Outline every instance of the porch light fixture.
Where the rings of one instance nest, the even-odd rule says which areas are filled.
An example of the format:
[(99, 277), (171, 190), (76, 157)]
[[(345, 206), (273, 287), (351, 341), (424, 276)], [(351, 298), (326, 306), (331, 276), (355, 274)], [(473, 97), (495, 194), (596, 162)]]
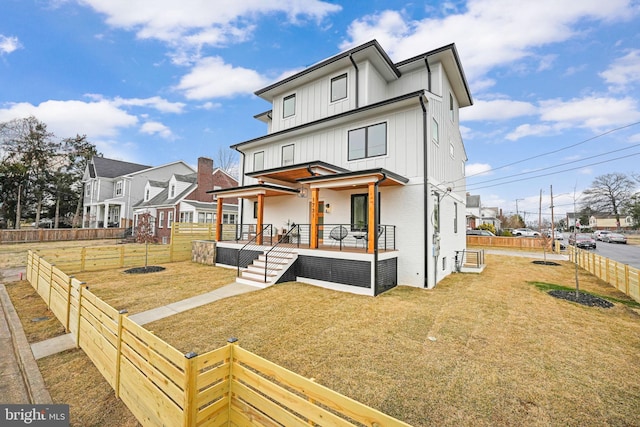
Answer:
[(325, 207), (325, 213), (330, 213), (331, 211), (331, 206), (330, 204), (326, 204)]
[(307, 198), (307, 188), (301, 188), (298, 194), (298, 197), (303, 198)]

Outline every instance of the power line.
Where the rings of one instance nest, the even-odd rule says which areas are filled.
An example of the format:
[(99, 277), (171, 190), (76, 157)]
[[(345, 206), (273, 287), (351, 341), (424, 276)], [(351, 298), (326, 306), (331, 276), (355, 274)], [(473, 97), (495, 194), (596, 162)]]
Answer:
[(640, 120), (632, 123), (615, 128), (589, 138), (574, 144), (561, 148), (534, 156), (526, 158), (504, 165), (494, 168), (492, 168), (487, 171), (479, 172), (475, 174), (469, 175), (464, 178), (459, 178), (462, 179), (469, 178), (474, 176), (486, 174), (486, 173), (498, 170), (528, 161), (538, 158), (553, 154), (570, 149), (615, 132), (640, 124)]
[(510, 178), (539, 172), (571, 164), (578, 162), (582, 162), (591, 159), (600, 157), (606, 155), (635, 148), (640, 146), (640, 144), (637, 144), (615, 150), (610, 151), (587, 157), (577, 160), (561, 163), (543, 168), (537, 169), (530, 171), (506, 176), (477, 182), (469, 185), (470, 186), (474, 186), (486, 183)]
[(538, 175), (526, 178), (518, 179), (491, 185), (474, 188), (471, 190), (476, 190), (493, 187), (516, 182), (553, 175), (583, 168), (588, 166), (592, 166), (601, 164), (613, 161), (627, 158), (635, 156), (640, 155), (640, 152), (624, 156), (623, 156), (589, 164), (579, 166), (545, 174)]

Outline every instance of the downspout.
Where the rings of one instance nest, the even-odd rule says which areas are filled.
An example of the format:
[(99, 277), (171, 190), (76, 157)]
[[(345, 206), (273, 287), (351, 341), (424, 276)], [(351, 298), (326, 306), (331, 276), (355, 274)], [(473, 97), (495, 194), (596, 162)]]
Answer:
[(386, 174), (382, 173), (382, 178), (377, 181), (374, 185), (374, 231), (375, 235), (374, 244), (374, 296), (377, 296), (378, 286), (378, 233), (379, 223), (378, 219), (379, 213), (378, 211), (379, 207), (379, 198), (378, 187), (381, 183), (387, 179)]
[(423, 114), (422, 113), (423, 119), (423, 212), (424, 240), (424, 287), (428, 289), (429, 244), (428, 240), (429, 220), (429, 202), (428, 175), (429, 171), (428, 164), (428, 137), (427, 126), (428, 122), (427, 117), (427, 106), (426, 106), (422, 95), (419, 98)]
[(425, 55), (424, 60), (427, 70), (427, 74), (428, 78), (427, 87), (428, 92), (432, 92), (431, 89), (431, 71), (430, 67), (428, 63), (427, 55)]
[[(239, 171), (240, 187), (244, 186), (244, 173), (245, 157), (245, 153), (238, 149), (238, 146), (233, 148), (241, 154), (241, 170)], [(240, 226), (239, 235), (236, 228), (236, 238), (240, 237), (242, 233), (242, 228), (244, 224), (243, 220), (244, 208), (244, 199), (238, 198), (239, 207), (240, 211)]]
[(355, 75), (355, 81), (356, 79), (355, 86), (355, 108), (359, 108), (359, 69), (352, 56), (352, 54), (349, 54), (349, 58), (356, 72)]

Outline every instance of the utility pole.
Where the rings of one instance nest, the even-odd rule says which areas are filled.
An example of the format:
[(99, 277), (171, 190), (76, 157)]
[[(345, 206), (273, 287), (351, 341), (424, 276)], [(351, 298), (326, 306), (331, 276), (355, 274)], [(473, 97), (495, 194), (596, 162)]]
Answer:
[(550, 185), (550, 191), (551, 207), (550, 205), (551, 211), (551, 224), (552, 230), (551, 232), (552, 242), (555, 242), (555, 230), (554, 215), (554, 211), (553, 194), (552, 185)]
[(542, 201), (542, 189), (540, 190), (539, 203), (539, 219), (538, 226), (539, 230), (538, 230), (542, 235), (542, 217), (541, 213)]
[(18, 189), (17, 205), (16, 210), (16, 219), (14, 227), (14, 229), (20, 229), (21, 208), (21, 202), (22, 184), (19, 184)]
[(518, 217), (518, 221), (520, 217), (519, 212), (518, 205), (518, 201), (521, 201), (525, 199), (515, 199), (516, 207), (516, 216)]

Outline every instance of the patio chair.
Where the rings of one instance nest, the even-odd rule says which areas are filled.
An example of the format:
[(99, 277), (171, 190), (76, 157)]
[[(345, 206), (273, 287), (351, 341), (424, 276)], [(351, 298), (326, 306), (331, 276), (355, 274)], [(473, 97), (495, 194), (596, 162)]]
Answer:
[(341, 242), (348, 234), (348, 229), (343, 226), (336, 226), (330, 231), (330, 235), (329, 236), (332, 241), (332, 245), (334, 245)]
[[(377, 238), (381, 238), (380, 237), (384, 232), (385, 231), (383, 226), (378, 226), (378, 229)], [(364, 236), (364, 240), (368, 242), (368, 233), (365, 233)]]

